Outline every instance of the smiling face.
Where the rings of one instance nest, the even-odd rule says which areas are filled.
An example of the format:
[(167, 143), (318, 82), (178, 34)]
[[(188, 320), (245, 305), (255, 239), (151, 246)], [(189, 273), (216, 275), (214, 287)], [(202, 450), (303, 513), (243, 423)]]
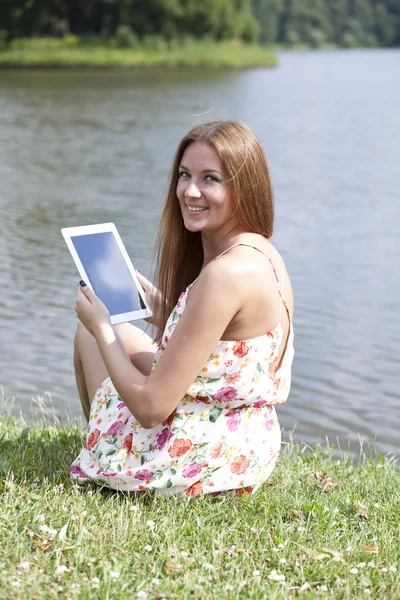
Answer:
[(193, 232), (199, 231), (212, 233), (218, 231), (228, 223), (235, 225), (233, 200), (230, 185), (226, 182), (221, 160), (214, 148), (206, 143), (197, 141), (191, 143), (184, 152), (179, 166), (179, 173), (176, 192), (186, 229)]

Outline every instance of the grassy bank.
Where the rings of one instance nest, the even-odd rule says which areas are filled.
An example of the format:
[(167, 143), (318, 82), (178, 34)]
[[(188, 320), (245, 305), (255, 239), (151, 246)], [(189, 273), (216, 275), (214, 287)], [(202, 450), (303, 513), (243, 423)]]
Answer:
[(275, 67), (278, 61), (272, 52), (261, 46), (244, 44), (239, 40), (224, 42), (201, 41), (192, 39), (170, 43), (158, 38), (136, 43), (134, 48), (120, 48), (113, 39), (107, 44), (96, 39), (88, 40), (81, 40), (73, 36), (62, 38), (43, 38), (14, 40), (7, 48), (0, 52), (0, 66), (15, 67), (121, 67), (125, 68), (140, 67), (165, 67), (169, 68), (188, 67), (226, 68)]
[(228, 500), (201, 498), (189, 502), (184, 499), (155, 497), (135, 497), (97, 488), (81, 489), (71, 485), (68, 478), (68, 466), (80, 448), (83, 436), (81, 426), (26, 425), (22, 420), (12, 421), (3, 415), (0, 420), (0, 598), (29, 599), (59, 598), (116, 599), (131, 597), (156, 599), (193, 598), (269, 598), (399, 599), (400, 592), (400, 474), (387, 459), (378, 456), (374, 461), (361, 457), (360, 464), (354, 465), (347, 458), (334, 459), (330, 451), (301, 449), (289, 444), (272, 478), (257, 495)]

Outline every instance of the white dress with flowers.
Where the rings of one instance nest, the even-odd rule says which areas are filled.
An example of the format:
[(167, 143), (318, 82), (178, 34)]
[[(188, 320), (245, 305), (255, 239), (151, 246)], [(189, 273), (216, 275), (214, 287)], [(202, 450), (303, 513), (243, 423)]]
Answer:
[[(286, 350), (281, 365), (276, 369), (283, 332), (280, 323), (275, 329), (253, 339), (242, 341), (220, 341), (207, 361), (202, 370), (168, 419), (151, 429), (143, 429), (119, 396), (110, 378), (106, 379), (98, 390), (92, 403), (87, 436), (83, 449), (71, 466), (71, 478), (81, 484), (92, 481), (114, 489), (136, 491), (151, 490), (165, 495), (183, 493), (190, 497), (206, 494), (250, 492), (268, 479), (280, 455), (281, 433), (274, 406), (285, 402), (288, 396), (291, 382), (291, 368), (294, 354), (292, 325), (289, 333)], [(189, 285), (179, 299), (167, 322), (162, 341), (156, 354), (153, 368), (156, 366), (186, 306)], [(279, 285), (279, 289), (284, 306), (289, 313)]]

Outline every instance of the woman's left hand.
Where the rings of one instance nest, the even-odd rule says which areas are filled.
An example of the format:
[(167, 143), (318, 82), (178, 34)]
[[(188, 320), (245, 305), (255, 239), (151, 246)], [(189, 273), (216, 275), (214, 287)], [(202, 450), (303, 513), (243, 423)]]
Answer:
[(111, 325), (110, 315), (108, 310), (106, 307), (96, 295), (90, 287), (86, 285), (83, 287), (79, 284), (78, 287), (75, 308), (78, 318), (90, 333), (95, 337), (97, 332), (101, 327), (103, 325)]

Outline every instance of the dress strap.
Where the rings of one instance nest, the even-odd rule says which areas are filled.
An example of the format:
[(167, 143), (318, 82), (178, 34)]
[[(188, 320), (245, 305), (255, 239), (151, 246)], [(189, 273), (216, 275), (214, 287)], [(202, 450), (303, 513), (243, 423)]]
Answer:
[(218, 259), (230, 250), (236, 247), (241, 246), (245, 246), (253, 249), (259, 252), (265, 256), (269, 261), (273, 270), (276, 280), (278, 284), (278, 291), (282, 302), (281, 309), (283, 304), (284, 305), (288, 315), (289, 320), (290, 322), (290, 315), (286, 300), (283, 294), (284, 265), (282, 260), (280, 257), (281, 269), (281, 279), (279, 279), (274, 265), (269, 257), (261, 250), (257, 247), (248, 244), (242, 243), (237, 243), (228, 248), (221, 253), (212, 260)]
[(237, 243), (228, 248), (216, 257), (213, 259), (215, 260), (222, 256), (230, 250), (236, 247), (241, 246), (246, 246), (256, 250), (265, 256), (269, 261), (272, 267), (278, 286), (278, 292), (281, 300), (280, 311), (280, 323), (281, 321), (282, 309), (282, 305), (284, 306), (287, 314), (289, 323), (288, 332), (285, 342), (284, 348), (279, 363), (275, 369), (275, 373), (281, 366), (284, 358), (286, 354), (287, 349), (292, 327), (290, 313), (286, 300), (283, 294), (283, 289), (284, 267), (282, 259), (280, 257), (281, 269), (281, 280), (279, 280), (276, 270), (270, 258), (262, 251), (258, 248), (254, 246), (248, 244), (242, 243)]

